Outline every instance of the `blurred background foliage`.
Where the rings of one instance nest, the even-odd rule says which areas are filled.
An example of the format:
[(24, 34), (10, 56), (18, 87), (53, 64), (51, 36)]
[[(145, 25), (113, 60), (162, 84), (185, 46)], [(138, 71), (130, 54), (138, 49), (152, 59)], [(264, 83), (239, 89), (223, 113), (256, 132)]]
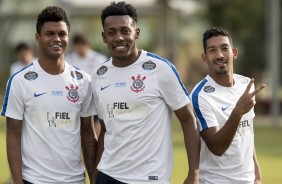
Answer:
[(233, 38), (235, 46), (239, 48), (239, 62), (236, 62), (236, 72), (248, 76), (252, 76), (258, 80), (262, 80), (266, 67), (268, 67), (265, 54), (266, 47), (265, 46), (266, 39), (265, 34), (266, 25), (265, 24), (266, 9), (265, 7), (266, 3), (265, 0), (250, 0), (246, 1), (242, 0), (228, 0), (224, 1), (220, 0), (209, 0), (209, 5), (206, 12), (206, 16), (209, 17), (209, 23), (212, 25), (226, 27), (230, 32)]
[[(246, 76), (255, 78), (257, 83), (265, 82), (269, 86), (257, 95), (256, 115), (267, 115), (256, 119), (256, 132), (258, 136), (256, 140), (257, 150), (263, 173), (264, 183), (281, 183), (281, 147), (278, 143), (281, 136), (281, 129), (270, 129), (271, 120), (270, 116), (271, 110), (270, 103), (272, 98), (272, 82), (270, 66), (272, 57), (267, 54), (267, 46), (269, 42), (269, 16), (268, 7), (271, 0), (154, 0), (124, 0), (137, 8), (138, 16), (138, 25), (141, 29), (141, 36), (138, 42), (138, 47), (155, 53), (172, 61), (178, 70), (184, 83), (189, 91), (201, 80), (207, 75), (207, 66), (202, 60), (201, 55), (203, 51), (202, 44), (202, 34), (212, 26), (220, 26), (226, 28), (232, 36), (234, 45), (239, 49), (239, 56), (235, 63), (235, 72)], [(20, 42), (24, 41), (31, 45), (36, 56), (39, 57), (37, 45), (34, 38), (36, 19), (41, 10), (47, 6), (57, 5), (65, 9), (71, 22), (71, 34), (82, 33), (86, 35), (91, 44), (92, 48), (108, 56), (109, 54), (101, 36), (102, 28), (100, 20), (101, 10), (114, 0), (0, 0), (0, 101), (2, 101), (9, 75), (9, 66), (16, 61), (15, 46)], [(180, 135), (181, 130), (174, 127), (174, 147), (176, 165), (172, 179), (173, 183), (180, 183), (186, 175), (187, 165), (184, 161), (186, 157), (183, 148), (183, 139)], [(5, 128), (4, 117), (0, 117), (0, 183), (9, 178), (9, 172), (5, 149)], [(278, 99), (281, 105), (282, 93), (280, 84), (279, 88), (280, 94)], [(73, 49), (71, 43), (68, 48), (67, 53)], [(280, 115), (280, 127), (282, 121)], [(180, 144), (178, 140), (182, 140)]]
[[(265, 82), (271, 85), (270, 68), (269, 64), (271, 59), (266, 57), (266, 46), (268, 41), (267, 32), (268, 27), (267, 20), (268, 14), (266, 8), (270, 0), (158, 0), (125, 0), (137, 7), (138, 15), (138, 25), (141, 29), (141, 36), (138, 42), (138, 47), (142, 49), (150, 51), (168, 59), (175, 64), (185, 84), (189, 91), (207, 74), (207, 68), (201, 57), (203, 51), (202, 46), (202, 34), (209, 28), (213, 26), (221, 26), (227, 29), (233, 37), (234, 46), (239, 49), (239, 56), (235, 63), (235, 72), (246, 76), (255, 78), (257, 83)], [(14, 49), (18, 42), (25, 41), (31, 45), (37, 57), (39, 56), (37, 45), (34, 38), (36, 19), (39, 12), (47, 6), (54, 5), (60, 6), (65, 9), (69, 17), (71, 24), (71, 34), (82, 33), (86, 35), (94, 49), (109, 56), (106, 46), (102, 41), (101, 35), (102, 29), (100, 18), (101, 10), (113, 0), (94, 1), (88, 0), (55, 0), (51, 1), (43, 0), (0, 0), (0, 19), (1, 23), (0, 30), (0, 100), (2, 100), (5, 90), (6, 83), (9, 77), (9, 68), (12, 63), (16, 61)], [(270, 86), (258, 94), (258, 99), (264, 99), (269, 102), (271, 98), (271, 88)], [(262, 112), (270, 112), (269, 105), (264, 105), (265, 107), (258, 108)], [(73, 49), (71, 43), (68, 48), (67, 53)], [(280, 91), (280, 101), (282, 96)]]

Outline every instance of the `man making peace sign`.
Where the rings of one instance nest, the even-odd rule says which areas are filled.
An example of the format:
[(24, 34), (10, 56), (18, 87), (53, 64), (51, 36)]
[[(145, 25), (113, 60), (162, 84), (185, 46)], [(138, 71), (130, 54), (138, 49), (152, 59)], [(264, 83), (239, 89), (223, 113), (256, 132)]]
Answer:
[(228, 32), (224, 29), (219, 27), (213, 27), (205, 32), (203, 36), (203, 42), (204, 52), (202, 55), (203, 61), (208, 65), (209, 73), (203, 80), (196, 85), (191, 94), (192, 101), (196, 116), (198, 120), (201, 138), (200, 165), (200, 169), (199, 179), (201, 184), (235, 183), (240, 184), (261, 183), (261, 178), (260, 169), (258, 164), (254, 147), (254, 140), (253, 121), (254, 115), (255, 95), (266, 86), (263, 84), (254, 90), (254, 79), (250, 79), (241, 75), (233, 74), (233, 61), (237, 58), (238, 52), (237, 48), (233, 48), (232, 39)]

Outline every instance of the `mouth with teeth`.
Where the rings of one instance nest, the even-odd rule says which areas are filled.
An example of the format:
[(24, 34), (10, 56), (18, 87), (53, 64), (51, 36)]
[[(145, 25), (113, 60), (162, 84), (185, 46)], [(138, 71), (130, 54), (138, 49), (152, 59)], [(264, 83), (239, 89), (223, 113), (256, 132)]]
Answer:
[(113, 46), (113, 49), (117, 51), (125, 51), (125, 50), (127, 47), (127, 45), (117, 45)]
[(227, 64), (227, 61), (223, 60), (218, 60), (220, 61), (216, 61), (215, 64), (219, 66), (223, 66)]
[(60, 44), (53, 44), (49, 46), (53, 49), (51, 50), (61, 50), (62, 45)]

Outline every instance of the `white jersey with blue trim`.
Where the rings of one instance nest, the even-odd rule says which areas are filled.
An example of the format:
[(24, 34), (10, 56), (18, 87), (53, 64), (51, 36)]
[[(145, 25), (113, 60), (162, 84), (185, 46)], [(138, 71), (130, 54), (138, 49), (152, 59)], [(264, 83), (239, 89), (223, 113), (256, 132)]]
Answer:
[(34, 61), (38, 60), (36, 59), (38, 58), (33, 58), (31, 62), (27, 64), (26, 64), (21, 61), (17, 61), (10, 66), (10, 75), (11, 75), (17, 72), (25, 67)]
[(2, 109), (1, 115), (22, 121), (22, 131), (21, 135), (22, 147), (22, 169), (23, 179), (35, 184), (58, 183), (74, 183), (72, 184), (84, 183), (84, 168), (81, 163), (80, 154), (81, 150), (80, 135), (80, 117), (88, 117), (96, 114), (92, 99), (91, 80), (91, 76), (82, 71), (77, 69), (65, 62), (65, 67), (64, 72), (58, 75), (52, 75), (45, 72), (40, 66), (37, 60), (18, 72), (12, 75), (8, 81)]
[[(248, 184), (253, 183), (255, 178), (254, 171), (253, 151), (254, 147), (254, 134), (253, 127), (254, 109), (251, 109), (248, 113), (244, 114), (240, 121), (237, 131), (230, 146), (222, 156), (216, 156), (210, 151), (203, 140), (201, 138), (200, 165), (200, 183), (203, 184), (233, 183), (240, 184)], [(210, 76), (206, 76), (201, 82), (197, 84), (190, 95), (198, 122), (200, 131), (203, 131), (211, 127), (215, 127), (216, 126), (220, 128), (225, 124), (239, 99), (244, 92), (250, 80), (249, 78), (236, 74), (233, 75), (235, 84), (231, 87), (226, 87), (218, 85)], [(254, 86), (252, 86), (252, 91), (254, 90)]]
[(94, 92), (94, 99), (97, 109), (99, 118), (104, 120), (106, 131), (104, 141), (104, 151), (100, 162), (98, 166), (98, 170), (124, 183), (145, 184), (143, 183), (166, 184), (170, 183), (170, 178), (173, 164), (171, 128), (172, 119), (172, 110), (178, 110), (190, 102), (188, 93), (180, 79), (179, 75), (175, 67), (170, 62), (151, 53), (142, 51), (137, 61), (129, 66), (122, 68), (116, 67), (112, 65), (112, 59), (103, 64), (92, 76), (92, 88)]

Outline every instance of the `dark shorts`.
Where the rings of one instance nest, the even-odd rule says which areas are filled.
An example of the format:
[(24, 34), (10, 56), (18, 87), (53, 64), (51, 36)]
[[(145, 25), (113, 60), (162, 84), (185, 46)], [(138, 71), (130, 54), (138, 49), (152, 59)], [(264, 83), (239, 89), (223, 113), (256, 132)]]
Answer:
[(98, 115), (94, 115), (93, 120), (94, 118), (94, 123), (96, 123), (99, 119)]
[(97, 180), (97, 184), (127, 184), (125, 183), (124, 183), (113, 178), (99, 171), (98, 174)]
[(32, 184), (32, 183), (25, 180), (23, 180), (23, 183), (26, 184)]

